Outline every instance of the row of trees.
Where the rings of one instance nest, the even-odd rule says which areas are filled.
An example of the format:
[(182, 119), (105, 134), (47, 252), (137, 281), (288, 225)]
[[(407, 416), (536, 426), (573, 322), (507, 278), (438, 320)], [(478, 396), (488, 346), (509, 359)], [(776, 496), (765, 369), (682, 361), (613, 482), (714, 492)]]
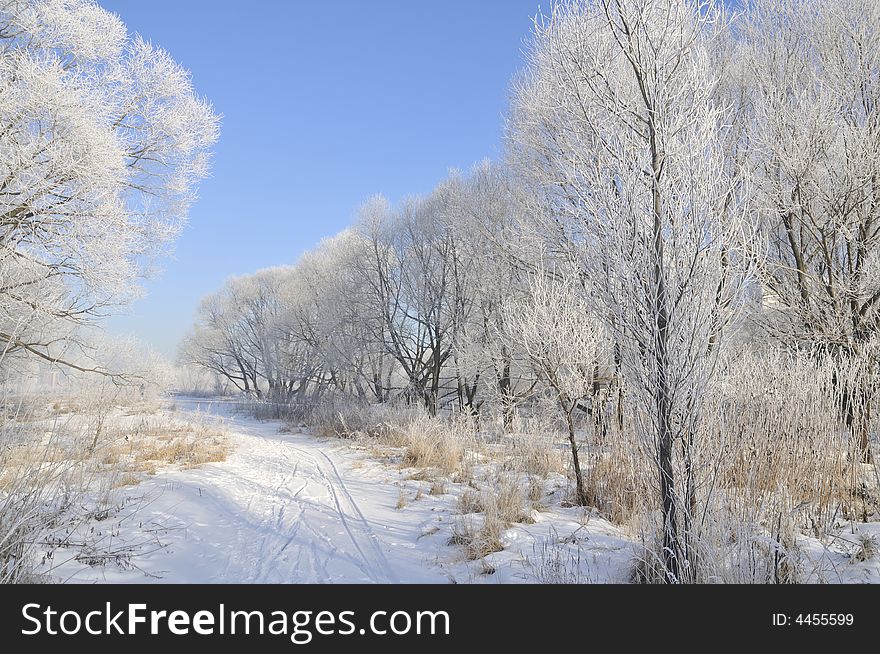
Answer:
[(357, 226), (323, 243), (295, 265), (232, 280), (218, 293), (205, 299), (182, 352), (185, 359), (216, 372), (247, 393), (295, 403), (341, 393), (376, 403), (395, 399), (423, 403), (428, 410), (497, 411), (509, 427), (517, 405), (537, 394), (554, 399), (567, 426), (579, 501), (587, 502), (578, 458), (577, 421), (588, 415), (597, 435), (626, 412), (655, 464), (663, 570), (670, 581), (692, 579), (696, 560), (691, 541), (699, 481), (693, 453), (706, 397), (730, 348), (759, 348), (759, 339), (731, 338), (735, 327), (748, 326), (796, 351), (831, 357), (848, 374), (833, 377), (842, 420), (864, 461), (869, 460), (880, 310), (880, 5), (872, 0), (762, 0), (734, 13), (712, 0), (569, 0), (536, 20), (524, 72), (516, 78), (508, 126), (508, 154), (504, 164), (479, 166), (470, 176), (452, 175), (427, 197), (407, 200), (395, 208), (379, 197), (363, 205)]
[[(494, 223), (499, 235), (517, 220), (516, 200), (504, 172), (486, 163), (469, 180), (455, 174), (426, 198), (411, 198), (395, 209), (382, 197), (374, 197), (361, 206), (359, 225), (323, 242), (293, 266), (270, 269), (229, 281), (221, 291), (203, 299), (196, 324), (182, 348), (184, 358), (222, 375), (243, 392), (285, 400), (315, 399), (330, 389), (376, 403), (396, 398), (423, 403), (432, 414), (453, 402), (461, 408), (477, 409), (479, 377), (485, 373), (473, 360), (476, 355), (466, 344), (498, 342), (502, 319), (501, 310), (520, 276), (515, 264), (499, 256), (485, 229), (487, 219)], [(505, 393), (515, 393), (511, 371), (498, 370)]]

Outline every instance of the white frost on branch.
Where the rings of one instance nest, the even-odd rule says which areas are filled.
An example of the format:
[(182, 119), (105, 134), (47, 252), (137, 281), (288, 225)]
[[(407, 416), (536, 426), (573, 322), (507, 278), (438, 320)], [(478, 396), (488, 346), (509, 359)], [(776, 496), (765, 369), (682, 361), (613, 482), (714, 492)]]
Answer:
[(188, 74), (168, 54), (138, 37), (130, 37), (120, 19), (89, 0), (4, 0), (0, 2), (0, 280), (0, 345), (4, 352), (25, 352), (49, 359), (57, 358), (58, 335), (138, 296), (138, 279), (149, 272), (154, 260), (168, 248), (185, 221), (198, 182), (208, 174), (210, 149), (218, 137), (218, 121), (209, 104), (195, 94)]

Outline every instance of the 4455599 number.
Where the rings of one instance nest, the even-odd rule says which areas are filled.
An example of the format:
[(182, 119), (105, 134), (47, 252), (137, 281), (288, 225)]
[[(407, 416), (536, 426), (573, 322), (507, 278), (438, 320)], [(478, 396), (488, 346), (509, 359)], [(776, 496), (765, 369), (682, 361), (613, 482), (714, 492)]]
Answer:
[(781, 613), (773, 614), (773, 619), (772, 624), (775, 626), (788, 626), (792, 625), (805, 626), (852, 626), (854, 622), (854, 616), (850, 613), (801, 613), (794, 617)]

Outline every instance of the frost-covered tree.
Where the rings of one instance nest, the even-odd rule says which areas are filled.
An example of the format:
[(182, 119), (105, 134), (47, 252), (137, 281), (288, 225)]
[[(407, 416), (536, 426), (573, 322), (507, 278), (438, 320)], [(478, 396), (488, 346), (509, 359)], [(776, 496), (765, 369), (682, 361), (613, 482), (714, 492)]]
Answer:
[(181, 342), (178, 357), (180, 365), (194, 365), (219, 376), (227, 381), (244, 394), (251, 394), (257, 386), (257, 375), (252, 359), (245, 350), (242, 336), (238, 327), (238, 311), (226, 287), (203, 298), (198, 307), (195, 324)]
[(656, 462), (658, 499), (662, 517), (660, 552), (668, 581), (692, 580), (695, 557), (689, 542), (696, 493), (692, 449), (702, 390), (713, 371), (712, 347), (731, 315), (739, 286), (735, 269), (737, 246), (743, 239), (743, 202), (732, 202), (738, 188), (722, 150), (727, 122), (725, 108), (716, 102), (717, 77), (712, 64), (717, 37), (727, 24), (722, 9), (714, 3), (683, 0), (598, 0), (560, 3), (536, 22), (527, 68), (516, 88), (511, 131), (515, 160), (544, 200), (555, 233), (578, 257), (583, 274), (596, 291), (597, 312), (620, 347), (623, 368), (641, 434)]
[(288, 316), (288, 309), (284, 304), (283, 290), (291, 275), (291, 267), (279, 267), (260, 271), (254, 274), (231, 278), (219, 291), (203, 298), (196, 315), (196, 323), (181, 345), (180, 359), (183, 364), (197, 365), (226, 379), (243, 393), (261, 397), (266, 393), (274, 397), (291, 391), (294, 377), (292, 359), (296, 357), (312, 366), (317, 358), (310, 353), (295, 353), (285, 346), (289, 327), (282, 321)]
[(138, 292), (137, 279), (149, 270), (156, 256), (170, 245), (184, 221), (198, 182), (208, 174), (209, 150), (217, 137), (219, 123), (210, 106), (195, 95), (189, 76), (169, 55), (141, 38), (129, 36), (122, 21), (90, 0), (0, 0), (0, 301), (0, 351), (25, 353), (53, 361), (62, 358), (72, 329), (133, 298)]
[(405, 395), (411, 400), (422, 401), (430, 413), (435, 413), (442, 401), (444, 373), (452, 355), (456, 336), (468, 304), (464, 292), (466, 267), (459, 254), (455, 231), (452, 227), (454, 208), (447, 182), (426, 198), (410, 198), (394, 210), (383, 198), (374, 198), (362, 207), (359, 231), (368, 243), (367, 255), (359, 261), (359, 271), (370, 284), (371, 312), (377, 319), (378, 339), (399, 365), (406, 380)]
[(832, 3), (815, 0), (765, 0), (749, 4), (741, 30), (741, 53), (744, 61), (742, 91), (749, 117), (746, 141), (754, 170), (754, 188), (767, 250), (758, 254), (760, 278), (765, 291), (765, 321), (780, 336), (799, 345), (828, 351), (861, 374), (853, 376), (855, 386), (844, 391), (844, 415), (865, 461), (869, 459), (870, 406), (873, 402), (880, 322), (880, 38), (880, 4), (872, 0), (842, 0)]
[(309, 277), (313, 280), (309, 285), (300, 287), (311, 297), (315, 307), (315, 332), (319, 334), (320, 348), (328, 382), (341, 392), (349, 392), (364, 401), (384, 402), (387, 398), (391, 383), (387, 380), (394, 370), (394, 361), (379, 338), (379, 319), (372, 311), (371, 284), (359, 273), (364, 257), (369, 257), (369, 243), (355, 230), (346, 230), (336, 236), (321, 242), (315, 251), (304, 256), (302, 263), (307, 263), (314, 271)]
[(484, 162), (476, 166), (469, 178), (463, 181), (453, 223), (459, 244), (460, 258), (468, 262), (467, 287), (461, 294), (467, 296), (467, 310), (459, 327), (454, 352), (455, 365), (464, 388), (464, 405), (475, 406), (486, 401), (499, 406), (505, 429), (512, 429), (516, 406), (529, 396), (537, 384), (526, 357), (516, 346), (516, 335), (505, 319), (506, 305), (521, 302), (528, 296), (528, 277), (541, 257), (541, 242), (523, 233), (522, 216), (528, 211), (516, 182), (503, 165)]
[(545, 272), (541, 270), (529, 279), (528, 296), (519, 301), (511, 301), (504, 304), (503, 316), (511, 343), (523, 350), (536, 375), (550, 391), (566, 424), (576, 488), (575, 499), (579, 505), (588, 505), (589, 499), (584, 484), (576, 435), (575, 413), (593, 390), (603, 343), (603, 328), (586, 301), (576, 272), (563, 268)]

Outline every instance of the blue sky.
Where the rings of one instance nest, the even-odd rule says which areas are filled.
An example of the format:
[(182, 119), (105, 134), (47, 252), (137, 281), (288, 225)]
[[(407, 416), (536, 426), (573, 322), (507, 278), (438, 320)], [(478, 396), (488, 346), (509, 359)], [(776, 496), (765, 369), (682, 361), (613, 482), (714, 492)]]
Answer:
[(394, 202), (410, 193), (427, 193), (452, 167), (466, 169), (485, 157), (496, 158), (501, 150), (502, 121), (511, 77), (522, 64), (521, 50), (540, 0), (337, 0), (331, 1), (257, 0), (247, 3), (224, 0), (99, 0), (102, 6), (120, 15), (130, 29), (169, 51), (176, 60), (191, 71), (197, 92), (210, 100), (223, 118), (221, 139), (216, 149), (212, 178), (203, 183), (188, 226), (177, 243), (174, 259), (162, 261), (162, 275), (146, 283), (147, 297), (107, 323), (111, 333), (134, 335), (173, 357), (178, 341), (191, 323), (200, 297), (219, 288), (227, 277), (293, 261), (323, 238), (336, 233), (352, 223), (357, 206), (372, 193), (383, 193)]

